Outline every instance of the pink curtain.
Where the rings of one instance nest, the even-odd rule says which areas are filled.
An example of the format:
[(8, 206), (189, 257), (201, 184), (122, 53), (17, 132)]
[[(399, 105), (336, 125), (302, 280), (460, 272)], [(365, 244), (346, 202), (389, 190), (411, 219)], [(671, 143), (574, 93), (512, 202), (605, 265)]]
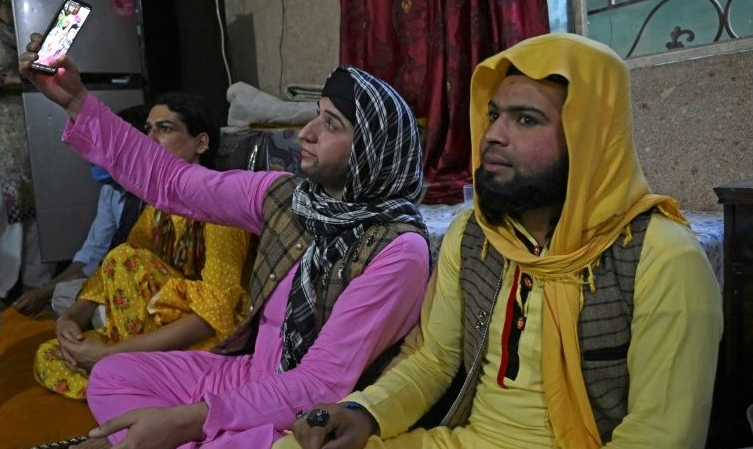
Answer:
[(462, 186), (471, 182), (469, 119), (469, 85), (473, 68), (484, 59), (526, 38), (547, 33), (549, 26), (546, 0), (341, 0), (341, 29), (340, 62), (354, 65), (370, 72), (390, 83), (403, 95), (413, 109), (424, 131), (424, 175), (430, 186), (424, 203), (456, 203), (462, 201)]

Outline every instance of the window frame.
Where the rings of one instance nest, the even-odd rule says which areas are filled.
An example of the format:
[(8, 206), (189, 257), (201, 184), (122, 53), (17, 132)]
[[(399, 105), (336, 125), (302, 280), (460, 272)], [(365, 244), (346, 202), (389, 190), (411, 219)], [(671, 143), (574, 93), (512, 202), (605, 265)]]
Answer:
[[(748, 51), (753, 51), (753, 36), (740, 38), (686, 48), (658, 54), (631, 57), (624, 59), (630, 68), (639, 68), (666, 64), (712, 56)], [(588, 37), (587, 0), (571, 0), (571, 15), (573, 22), (570, 28), (572, 32)]]

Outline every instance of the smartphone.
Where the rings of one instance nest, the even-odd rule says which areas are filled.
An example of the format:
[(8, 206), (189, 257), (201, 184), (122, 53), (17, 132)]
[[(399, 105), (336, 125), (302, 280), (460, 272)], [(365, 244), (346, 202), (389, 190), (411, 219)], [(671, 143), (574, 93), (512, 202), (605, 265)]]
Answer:
[(52, 74), (56, 73), (56, 69), (49, 66), (48, 63), (52, 58), (67, 54), (74, 40), (89, 17), (91, 12), (91, 6), (83, 2), (75, 0), (64, 0), (56, 14), (53, 18), (44, 35), (40, 49), (38, 53), (39, 57), (38, 60), (31, 64), (31, 68), (45, 73)]

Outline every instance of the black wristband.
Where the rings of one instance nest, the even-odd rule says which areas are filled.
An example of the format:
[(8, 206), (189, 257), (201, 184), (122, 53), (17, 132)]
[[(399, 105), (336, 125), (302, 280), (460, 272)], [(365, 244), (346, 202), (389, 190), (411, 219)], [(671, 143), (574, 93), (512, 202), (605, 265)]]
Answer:
[(367, 416), (371, 424), (372, 430), (371, 435), (377, 435), (380, 433), (380, 429), (379, 425), (373, 415), (360, 404), (356, 402), (348, 401), (341, 404), (346, 408), (352, 410), (360, 411)]

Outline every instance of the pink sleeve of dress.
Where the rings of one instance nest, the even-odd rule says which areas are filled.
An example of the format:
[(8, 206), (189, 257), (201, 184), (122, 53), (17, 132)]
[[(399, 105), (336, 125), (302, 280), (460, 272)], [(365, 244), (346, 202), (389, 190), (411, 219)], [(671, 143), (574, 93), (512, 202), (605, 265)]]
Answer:
[[(313, 345), (296, 368), (283, 373), (277, 373), (276, 369), (279, 362), (279, 347), (273, 366), (266, 367), (268, 375), (260, 376), (236, 389), (217, 395), (208, 394), (203, 397), (209, 406), (209, 413), (204, 425), (205, 441), (213, 439), (222, 430), (242, 430), (272, 423), (278, 435), (290, 426), (297, 410), (310, 409), (315, 403), (338, 401), (350, 392), (366, 366), (385, 349), (403, 337), (417, 322), (429, 273), (429, 251), (426, 241), (417, 233), (405, 233), (398, 237), (376, 256), (363, 273), (349, 284), (336, 303), (332, 313)], [(279, 341), (268, 343), (279, 346)], [(260, 351), (258, 342), (256, 359)]]
[(207, 169), (197, 164), (192, 164), (175, 157), (148, 137), (121, 119), (90, 92), (76, 121), (69, 121), (63, 133), (63, 141), (71, 147), (86, 160), (107, 170), (118, 183), (157, 208), (172, 213), (200, 220), (240, 227), (254, 233), (260, 233), (262, 205), (265, 192), (273, 181), (284, 174), (283, 172), (253, 172), (241, 170), (222, 172)]

